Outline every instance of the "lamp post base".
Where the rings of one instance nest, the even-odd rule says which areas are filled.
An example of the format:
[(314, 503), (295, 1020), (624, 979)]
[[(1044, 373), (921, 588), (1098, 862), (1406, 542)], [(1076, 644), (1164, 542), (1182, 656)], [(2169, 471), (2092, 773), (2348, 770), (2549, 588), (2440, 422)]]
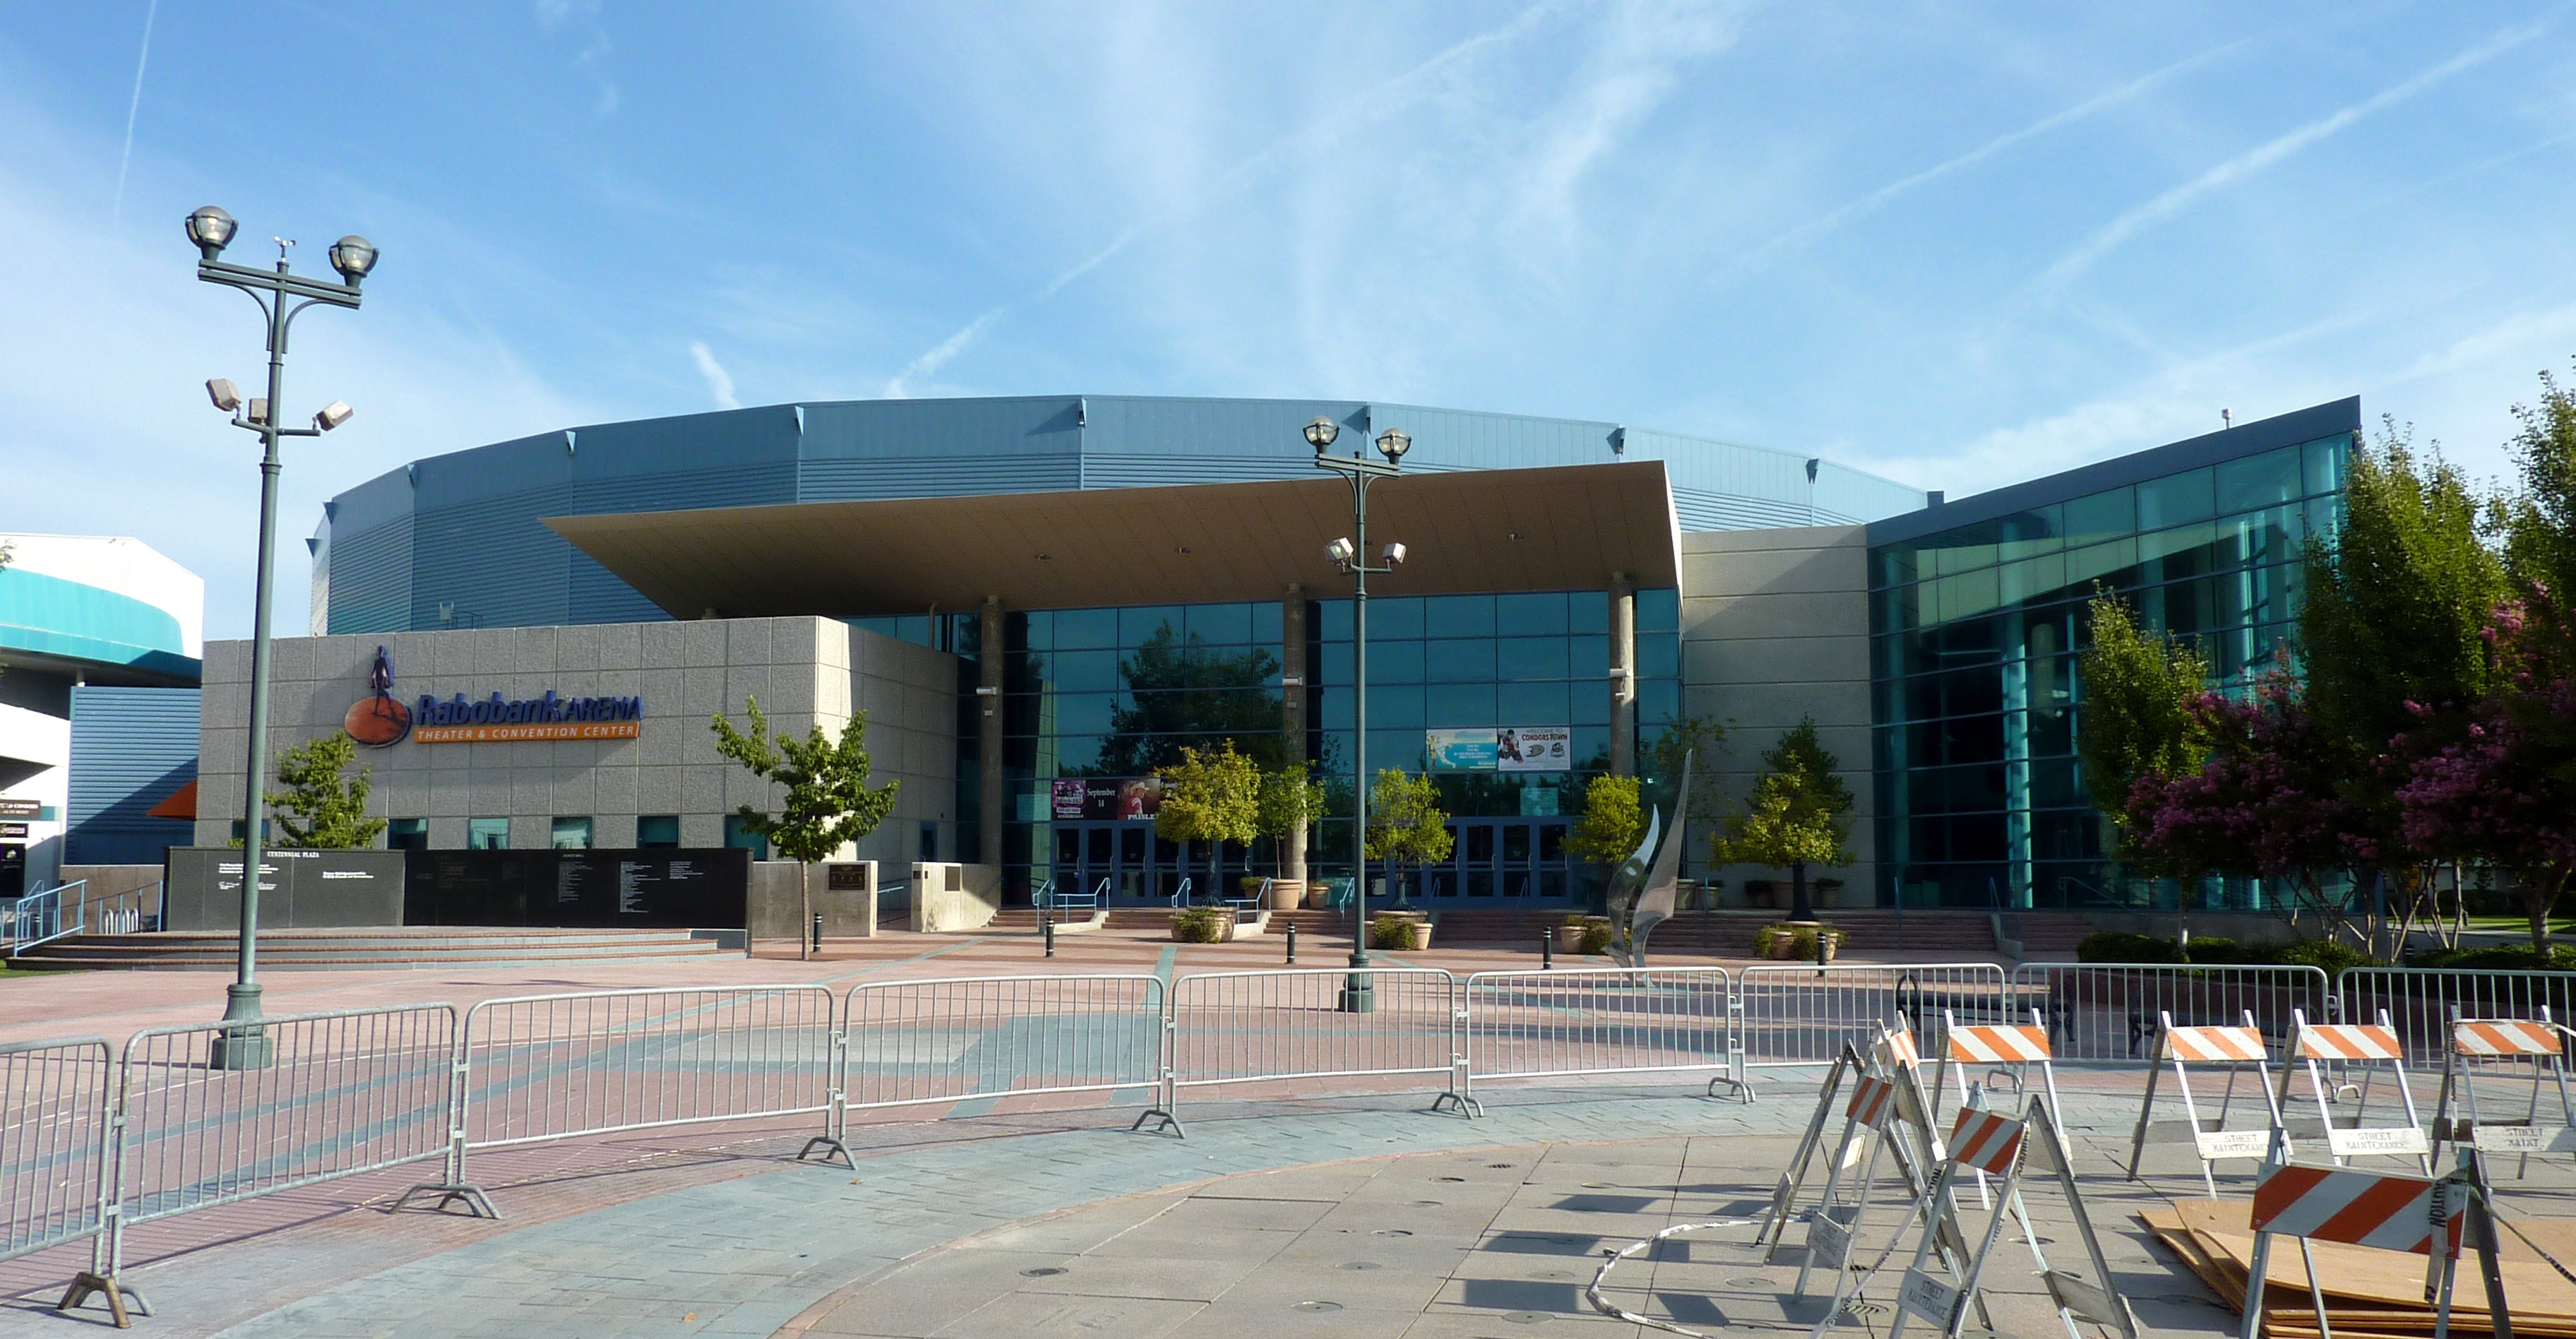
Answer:
[(262, 1025), (261, 988), (256, 984), (235, 984), (227, 988), (228, 1003), (223, 1028), (211, 1041), (208, 1062), (210, 1069), (221, 1071), (238, 1071), (268, 1068), (274, 1063), (274, 1041)]
[(1357, 1014), (1374, 1013), (1376, 1003), (1373, 974), (1367, 970), (1370, 962), (1365, 952), (1353, 951), (1348, 965), (1352, 968), (1339, 994), (1336, 1007), (1339, 1012)]

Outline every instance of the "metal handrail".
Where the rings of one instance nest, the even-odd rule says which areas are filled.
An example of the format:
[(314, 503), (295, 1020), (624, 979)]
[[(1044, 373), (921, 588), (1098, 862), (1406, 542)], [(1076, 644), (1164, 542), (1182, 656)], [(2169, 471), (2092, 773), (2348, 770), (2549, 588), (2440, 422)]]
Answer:
[[(17, 957), (27, 949), (85, 931), (88, 906), (86, 878), (22, 896), (8, 906), (5, 921), (9, 957)], [(64, 894), (78, 890), (66, 913)]]

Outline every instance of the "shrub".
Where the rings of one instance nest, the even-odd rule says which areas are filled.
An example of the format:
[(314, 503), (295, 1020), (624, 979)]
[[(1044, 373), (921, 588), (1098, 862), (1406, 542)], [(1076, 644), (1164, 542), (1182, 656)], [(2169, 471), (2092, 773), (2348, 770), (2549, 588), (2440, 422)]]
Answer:
[(2526, 971), (2576, 971), (2576, 945), (2555, 944), (2548, 959), (2544, 960), (2527, 944), (2473, 949), (2436, 949), (2423, 951), (2408, 957), (2408, 965), (2418, 967)]
[(1608, 952), (1613, 941), (1613, 927), (1606, 917), (1576, 915), (1567, 917), (1558, 934), (1559, 946), (1570, 952), (1585, 955), (1602, 955)]
[(1416, 918), (1383, 914), (1372, 917), (1369, 936), (1371, 948), (1390, 951), (1407, 951), (1413, 948), (1412, 926)]
[(2233, 965), (2259, 963), (2269, 960), (2269, 954), (2263, 949), (2247, 949), (2231, 938), (2223, 936), (2196, 936), (2181, 948), (2184, 960), (2196, 965)]
[[(1757, 933), (1756, 955), (1767, 958), (1774, 956), (1783, 938), (1788, 942), (1790, 959), (1815, 960), (1818, 955), (1819, 930), (1814, 926), (1779, 924), (1765, 927)], [(1822, 932), (1838, 948), (1845, 936), (1842, 930), (1827, 928)]]
[(1173, 937), (1179, 943), (1216, 943), (1225, 941), (1232, 927), (1232, 917), (1228, 909), (1220, 907), (1190, 907), (1175, 912), (1173, 916)]
[(2331, 980), (2348, 968), (2378, 965), (2378, 960), (2359, 949), (2343, 943), (2319, 940), (2282, 945), (2273, 950), (2271, 960), (2279, 964), (2314, 966), (2323, 969)]
[(2087, 936), (2078, 943), (2078, 961), (2088, 963), (2175, 963), (2181, 961), (2181, 955), (2174, 941), (2134, 932), (2101, 931)]

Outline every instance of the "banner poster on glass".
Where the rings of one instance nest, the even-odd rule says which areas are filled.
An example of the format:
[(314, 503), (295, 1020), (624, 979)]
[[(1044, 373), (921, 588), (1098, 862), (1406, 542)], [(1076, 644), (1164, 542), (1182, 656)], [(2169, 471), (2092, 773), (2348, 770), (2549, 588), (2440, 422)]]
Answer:
[(1158, 811), (1163, 783), (1157, 777), (1138, 778), (1061, 778), (1051, 782), (1051, 809), (1054, 820), (1115, 821), (1125, 819), (1152, 819)]
[(1496, 751), (1498, 770), (1505, 772), (1563, 772), (1570, 768), (1571, 730), (1567, 727), (1534, 727), (1505, 727), (1498, 732)]

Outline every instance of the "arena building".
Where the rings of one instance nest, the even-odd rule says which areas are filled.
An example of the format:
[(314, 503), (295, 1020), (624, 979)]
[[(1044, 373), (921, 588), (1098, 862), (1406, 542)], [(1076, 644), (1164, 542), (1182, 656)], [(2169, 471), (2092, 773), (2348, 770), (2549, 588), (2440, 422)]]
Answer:
[[(707, 718), (756, 696), (791, 730), (867, 712), (879, 773), (904, 783), (898, 811), (858, 853), (898, 864), (928, 857), (990, 866), (1015, 898), (1052, 878), (1141, 904), (1168, 898), (1180, 879), (1271, 868), (1269, 843), (1208, 853), (1155, 835), (1147, 776), (1184, 746), (1229, 739), (1268, 762), (1346, 775), (1353, 746), (1352, 599), (1324, 546), (1352, 530), (1348, 484), (1319, 470), (1300, 429), (1319, 414), (1339, 423), (1342, 452), (1395, 427), (1412, 438), (1402, 475), (1371, 489), (1370, 538), (1409, 550), (1369, 599), (1369, 763), (1434, 774), (1458, 840), (1450, 862), (1409, 875), (1408, 892), (1434, 905), (1580, 906), (1598, 883), (1565, 843), (1590, 774), (1642, 772), (1663, 797), (1660, 739), (1685, 718), (1727, 723), (1729, 746), (1703, 768), (1738, 794), (1780, 732), (1812, 716), (1855, 794), (1852, 865), (1834, 873), (1846, 904), (2081, 906), (2105, 884), (2100, 839), (2072, 764), (2082, 696), (2072, 673), (2082, 601), (2097, 584), (2133, 593), (2165, 625), (2218, 640), (2234, 667), (2263, 660), (2292, 617), (2298, 545), (2328, 527), (2360, 406), (2343, 400), (1953, 502), (1818, 458), (1604, 423), (1350, 402), (1034, 397), (787, 405), (565, 430), (421, 460), (340, 493), (313, 537), (313, 636), (279, 643), (274, 749), (345, 727), (381, 667), (410, 733), (365, 754), (396, 844), (424, 848), (751, 844), (727, 814), (762, 793), (715, 753)], [(246, 647), (218, 642), (208, 650), (199, 843), (222, 844), (241, 802)], [(1692, 865), (1728, 905), (1760, 899), (1776, 871), (1708, 868), (1696, 834)], [(1312, 845), (1314, 875), (1347, 873), (1347, 820), (1326, 820)]]

